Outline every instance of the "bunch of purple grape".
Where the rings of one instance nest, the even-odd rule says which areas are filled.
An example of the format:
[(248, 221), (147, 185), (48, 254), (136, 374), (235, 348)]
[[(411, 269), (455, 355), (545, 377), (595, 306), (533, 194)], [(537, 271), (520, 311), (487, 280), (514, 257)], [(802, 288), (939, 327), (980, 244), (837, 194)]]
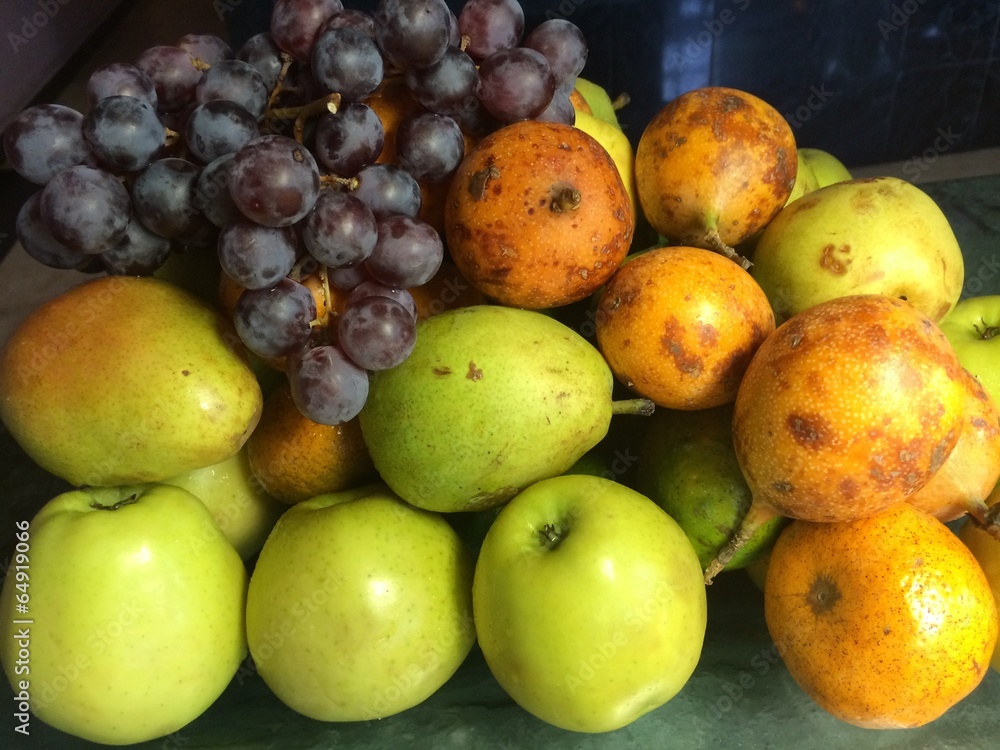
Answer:
[[(15, 225), (18, 238), (28, 254), (50, 267), (125, 275), (151, 275), (179, 248), (215, 248), (221, 270), (242, 288), (232, 322), (245, 347), (266, 361), (283, 361), (294, 399), (302, 414), (319, 423), (337, 424), (355, 417), (368, 398), (369, 372), (395, 367), (411, 353), (416, 337), (416, 305), (408, 290), (432, 280), (447, 254), (440, 234), (421, 217), (422, 185), (447, 181), (464, 158), (464, 134), (481, 136), (517, 120), (538, 119), (573, 124), (575, 113), (569, 97), (586, 59), (587, 46), (578, 26), (560, 19), (543, 22), (524, 37), (525, 15), (517, 0), (466, 0), (456, 16), (443, 0), (380, 0), (372, 13), (343, 7), (342, 0), (276, 0), (269, 29), (250, 38), (235, 52), (218, 36), (190, 33), (175, 44), (149, 47), (132, 63), (105, 64), (89, 77), (87, 114), (59, 104), (41, 104), (22, 111), (3, 134), (4, 151), (12, 169), (40, 188), (22, 206)], [(389, 77), (401, 77), (420, 108), (397, 125), (395, 162), (378, 162), (386, 136), (381, 119), (365, 101)], [(318, 320), (316, 299), (304, 280), (317, 272), (325, 284), (348, 293), (342, 312)]]

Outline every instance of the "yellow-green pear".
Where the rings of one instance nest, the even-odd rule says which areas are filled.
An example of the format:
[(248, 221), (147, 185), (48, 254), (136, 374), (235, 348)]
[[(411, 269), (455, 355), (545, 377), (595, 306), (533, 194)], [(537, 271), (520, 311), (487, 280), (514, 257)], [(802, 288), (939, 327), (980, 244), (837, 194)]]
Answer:
[(852, 175), (846, 166), (836, 157), (828, 152), (820, 149), (804, 147), (798, 149), (799, 154), (812, 171), (820, 188), (839, 182), (851, 180)]
[(786, 202), (786, 205), (796, 200), (804, 195), (813, 191), (820, 187), (818, 180), (812, 168), (799, 149), (797, 153), (797, 161), (798, 163), (795, 180), (792, 190)]
[(93, 278), (42, 304), (14, 331), (0, 354), (0, 419), (24, 451), (45, 470), (75, 485), (105, 486), (158, 481), (222, 461), (238, 452), (256, 425), (262, 409), (262, 392), (229, 325), (215, 309), (172, 283), (151, 277), (111, 277)]
[(581, 111), (576, 111), (575, 126), (590, 135), (602, 145), (612, 158), (616, 165), (632, 205), (633, 215), (638, 215), (638, 208), (635, 181), (634, 149), (624, 132), (618, 127), (591, 114)]
[(950, 223), (934, 200), (914, 185), (894, 177), (877, 177), (840, 182), (822, 187), (784, 207), (766, 227), (756, 244), (750, 273), (767, 295), (779, 323), (805, 309), (830, 299), (858, 294), (881, 294), (905, 299), (936, 322), (953, 309), (961, 294), (964, 278), (963, 255)]
[(540, 312), (495, 305), (480, 305), (447, 311), (418, 322), (415, 348), (400, 366), (372, 374), (368, 399), (359, 416), (364, 439), (379, 475), (404, 501), (424, 509), (442, 512), (479, 510), (503, 504), (523, 488), (536, 481), (563, 473), (607, 434), (612, 414), (613, 375), (599, 351), (576, 331)]
[(615, 106), (613, 101), (608, 93), (604, 88), (593, 82), (577, 76), (574, 88), (583, 98), (591, 110), (591, 114), (595, 117), (616, 127), (620, 127)]

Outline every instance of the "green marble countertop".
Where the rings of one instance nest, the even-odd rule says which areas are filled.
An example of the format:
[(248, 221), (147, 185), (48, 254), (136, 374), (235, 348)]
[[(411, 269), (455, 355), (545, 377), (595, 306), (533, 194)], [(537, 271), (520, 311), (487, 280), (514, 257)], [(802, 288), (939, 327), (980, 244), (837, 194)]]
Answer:
[[(621, 730), (596, 736), (565, 732), (539, 721), (515, 705), (494, 681), (476, 648), (450, 682), (422, 705), (381, 721), (352, 724), (325, 724), (302, 717), (282, 705), (249, 667), (241, 672), (213, 707), (178, 734), (138, 746), (150, 749), (239, 748), (243, 750), (406, 747), (419, 748), (656, 748), (854, 748), (996, 748), (997, 712), (1000, 701), (1000, 673), (991, 669), (977, 690), (938, 720), (914, 730), (863, 730), (833, 719), (803, 694), (778, 659), (763, 619), (762, 596), (743, 572), (723, 573), (709, 589), (709, 622), (702, 659), (690, 681), (672, 701)], [(920, 184), (942, 207), (954, 227), (966, 259), (965, 297), (1000, 293), (1000, 243), (996, 238), (1000, 220), (1000, 176)], [(13, 521), (30, 518), (38, 507), (66, 486), (31, 463), (4, 430), (0, 429), (1, 560), (9, 560)], [(2, 680), (5, 709), (0, 723), (0, 748), (95, 748), (34, 721), (29, 739), (13, 733), (13, 694)]]

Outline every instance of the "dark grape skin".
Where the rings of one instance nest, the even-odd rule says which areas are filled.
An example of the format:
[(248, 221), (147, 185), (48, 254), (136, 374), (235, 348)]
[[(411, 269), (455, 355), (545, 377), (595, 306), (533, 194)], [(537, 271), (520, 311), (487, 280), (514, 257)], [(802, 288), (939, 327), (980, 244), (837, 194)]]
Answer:
[(456, 47), (449, 47), (441, 59), (432, 65), (417, 69), (406, 69), (405, 79), (408, 90), (424, 107), (434, 113), (450, 115), (460, 112), (470, 98), (475, 96), (478, 73), (476, 64), (467, 53)]
[(243, 218), (238, 218), (223, 227), (218, 236), (217, 250), (221, 268), (232, 279), (247, 289), (271, 289), (293, 269), (297, 254), (297, 237), (293, 227), (266, 227)]
[(383, 63), (382, 56), (375, 42), (361, 30), (349, 27), (329, 29), (320, 34), (315, 40), (312, 57), (312, 70), (318, 82), (330, 92), (339, 93), (345, 102), (360, 100), (375, 90), (383, 79)]
[(199, 167), (190, 161), (175, 157), (166, 157), (155, 161), (136, 175), (131, 187), (132, 204), (136, 215), (150, 231), (163, 236), (176, 239), (187, 239), (194, 236), (209, 223), (195, 206), (195, 191), (200, 171)]
[(393, 215), (402, 215), (414, 217), (419, 214), (422, 201), (420, 185), (414, 177), (397, 164), (377, 163), (366, 166), (357, 173), (357, 188), (351, 193), (369, 207), (377, 220)]
[(99, 255), (101, 261), (111, 275), (143, 276), (152, 274), (164, 264), (171, 253), (172, 245), (169, 239), (151, 232), (139, 221), (131, 221), (124, 237), (113, 247)]
[(288, 278), (282, 278), (271, 288), (256, 290), (245, 290), (239, 295), (234, 309), (233, 322), (238, 336), (248, 349), (259, 356), (267, 358), (275, 358), (295, 353), (307, 345), (312, 333), (312, 322), (317, 316), (315, 301), (311, 291), (303, 284)]
[(314, 138), (314, 150), (317, 160), (327, 169), (338, 176), (349, 177), (356, 175), (359, 170), (375, 161), (381, 153), (384, 143), (384, 127), (382, 121), (372, 108), (360, 102), (350, 102), (341, 107), (335, 114), (327, 112), (318, 117)]
[(390, 66), (401, 69), (425, 67), (438, 61), (450, 45), (450, 10), (444, 0), (379, 0), (372, 14), (375, 22), (375, 39)]
[(347, 306), (339, 317), (337, 326), (338, 342), (348, 357), (358, 365), (370, 371), (386, 370), (401, 364), (412, 352), (416, 339), (416, 321), (408, 309), (395, 299), (381, 295), (370, 295), (354, 301), (353, 305)]
[(524, 46), (534, 49), (542, 54), (549, 62), (557, 88), (572, 84), (585, 66), (588, 51), (585, 37), (581, 29), (569, 20), (558, 18), (552, 18), (541, 23), (530, 31), (524, 41)]
[(315, 159), (305, 147), (286, 135), (263, 135), (246, 145), (236, 153), (230, 174), (230, 193), (239, 210), (250, 219), (266, 226), (289, 226), (303, 218), (312, 208), (318, 196), (320, 187), (319, 172)]
[(264, 113), (268, 100), (269, 90), (261, 73), (251, 64), (242, 60), (228, 59), (217, 63), (204, 73), (195, 90), (195, 101), (201, 104), (211, 100), (220, 99), (235, 102), (247, 110), (258, 121)]
[(107, 172), (87, 166), (79, 165), (65, 169), (53, 177), (42, 190), (39, 207), (41, 216), (52, 236), (59, 242), (82, 253), (97, 254), (109, 249), (120, 241), (126, 231), (132, 213), (128, 193), (122, 183)]
[(353, 290), (363, 283), (373, 280), (370, 274), (365, 267), (364, 263), (360, 263), (353, 266), (342, 268), (330, 268), (327, 275), (329, 281), (332, 286), (340, 290), (349, 292)]
[(313, 46), (317, 35), (324, 22), (333, 14), (344, 9), (342, 0), (276, 0), (270, 18), (270, 34), (276, 45), (297, 60), (308, 63), (311, 59)]
[(266, 89), (269, 93), (277, 83), (282, 67), (281, 51), (275, 43), (269, 32), (260, 32), (250, 37), (245, 41), (236, 54), (236, 58), (250, 64), (260, 73)]
[(574, 126), (576, 117), (576, 111), (568, 94), (557, 89), (553, 95), (552, 99), (544, 111), (535, 118), (542, 121), (555, 122)]
[(361, 31), (374, 40), (375, 36), (375, 26), (374, 19), (370, 13), (356, 8), (346, 8), (329, 16), (320, 29), (320, 34), (330, 29), (352, 27)]
[(443, 242), (438, 232), (423, 220), (408, 216), (394, 215), (378, 220), (378, 240), (372, 254), (365, 262), (365, 267), (373, 278), (389, 286), (404, 288), (413, 288), (424, 284), (431, 280), (442, 264), (444, 255)]
[(360, 283), (351, 290), (344, 304), (345, 309), (350, 308), (366, 297), (375, 296), (389, 297), (407, 309), (415, 320), (417, 319), (417, 306), (412, 294), (409, 290), (403, 288), (391, 287), (371, 279)]
[(458, 25), (461, 34), (469, 37), (470, 42), (466, 50), (475, 62), (480, 63), (488, 56), (500, 50), (515, 47), (521, 42), (525, 28), (525, 20), (523, 8), (517, 0), (466, 0), (458, 12)]
[(377, 223), (371, 210), (360, 200), (349, 193), (324, 189), (313, 208), (303, 221), (300, 230), (300, 235), (310, 255), (325, 266), (333, 268), (344, 268), (361, 262), (370, 256), (377, 240)]
[(507, 123), (536, 117), (543, 112), (550, 102), (555, 91), (555, 81), (547, 61), (541, 53), (525, 47), (517, 47), (499, 51), (487, 57), (480, 65), (477, 95), (487, 110), (502, 122)]
[(134, 65), (129, 63), (114, 62), (99, 67), (90, 75), (87, 85), (88, 102), (92, 106), (105, 97), (116, 95), (131, 96), (146, 101), (152, 108), (157, 109), (157, 99), (155, 86), (153, 82), (144, 72)]
[(255, 117), (238, 103), (224, 99), (213, 99), (198, 105), (192, 110), (187, 119), (184, 134), (185, 142), (193, 157), (202, 164), (207, 164), (227, 154), (236, 152), (259, 136), (259, 129)]
[(158, 103), (157, 107), (160, 112), (173, 112), (181, 110), (194, 101), (196, 88), (202, 74), (193, 56), (185, 50), (178, 47), (166, 45), (157, 45), (144, 50), (135, 61), (135, 65), (153, 81), (156, 91)]
[(181, 37), (176, 46), (186, 51), (195, 58), (212, 67), (220, 62), (234, 57), (233, 51), (227, 42), (215, 35), (211, 34), (190, 33)]
[(314, 347), (295, 354), (288, 358), (286, 370), (293, 401), (304, 416), (319, 424), (336, 425), (349, 421), (358, 415), (367, 400), (369, 389), (369, 379), (368, 372), (351, 361), (338, 346), (329, 344)]
[(22, 205), (16, 218), (15, 229), (17, 238), (28, 255), (44, 265), (61, 270), (81, 268), (89, 263), (94, 256), (82, 253), (66, 246), (54, 238), (42, 219), (39, 208), (41, 190), (30, 196)]
[(464, 139), (460, 126), (450, 117), (427, 112), (421, 112), (404, 119), (398, 126), (396, 136), (397, 162), (420, 182), (439, 183), (451, 176), (459, 165), (464, 155)]
[(215, 226), (220, 228), (242, 215), (232, 199), (229, 189), (229, 180), (234, 154), (230, 153), (218, 158), (203, 167), (198, 176), (196, 184), (193, 205)]
[(11, 169), (35, 185), (44, 185), (63, 169), (85, 163), (90, 153), (90, 147), (83, 134), (84, 115), (75, 109), (60, 104), (39, 104), (21, 111), (6, 128), (3, 135), (4, 152)]
[(124, 95), (107, 96), (98, 101), (85, 116), (83, 124), (83, 133), (99, 163), (110, 170), (118, 172), (134, 172), (146, 167), (163, 146), (165, 141), (165, 128), (153, 107), (144, 100)]

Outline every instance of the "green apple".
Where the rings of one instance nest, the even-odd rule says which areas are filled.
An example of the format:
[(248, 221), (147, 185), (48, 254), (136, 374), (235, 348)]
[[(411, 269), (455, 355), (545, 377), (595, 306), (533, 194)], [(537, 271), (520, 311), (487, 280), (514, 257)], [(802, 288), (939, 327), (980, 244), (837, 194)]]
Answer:
[(300, 714), (322, 721), (361, 721), (386, 717), (421, 703), (447, 681), (466, 657), (476, 639), (471, 606), (472, 557), (452, 527), (439, 515), (408, 506), (381, 484), (322, 496), (293, 505), (278, 521), (260, 553), (250, 583), (247, 607), (247, 629), (250, 652), (262, 678), (280, 700)]
[(614, 161), (632, 205), (633, 215), (637, 215), (638, 204), (636, 194), (634, 160), (634, 151), (630, 142), (625, 134), (619, 127), (588, 113), (577, 110), (574, 126), (590, 135), (602, 145)]
[(962, 365), (978, 379), (984, 389), (1000, 404), (1000, 294), (966, 298), (960, 300), (952, 311), (940, 321), (940, 327), (952, 345)]
[(852, 176), (847, 167), (838, 159), (830, 153), (820, 149), (812, 148), (799, 148), (798, 152), (815, 177), (820, 188), (839, 182), (851, 180)]
[(948, 219), (936, 201), (913, 184), (894, 177), (877, 177), (841, 182), (822, 187), (785, 206), (765, 227), (754, 248), (750, 273), (768, 297), (779, 324), (801, 310), (834, 298), (859, 294), (880, 294), (903, 298), (935, 322), (944, 317), (958, 301), (964, 281), (964, 263), (961, 249)]
[(0, 660), (15, 694), (25, 694), (34, 716), (53, 727), (90, 741), (108, 744), (138, 743), (172, 734), (198, 717), (223, 693), (247, 653), (244, 616), (247, 585), (247, 569), (200, 500), (181, 488), (163, 485), (99, 488), (65, 492), (46, 503), (18, 537), (17, 553), (0, 593)]
[(479, 642), (491, 672), (510, 697), (531, 714), (558, 727), (579, 732), (605, 732), (623, 727), (670, 700), (687, 683), (700, 658), (706, 628), (707, 604), (701, 566), (692, 545), (678, 525), (648, 498), (612, 480), (586, 475), (565, 475), (539, 481), (522, 491), (502, 509), (487, 534), (477, 560), (473, 588), (474, 613)]
[(113, 276), (90, 279), (41, 305), (12, 333), (0, 355), (0, 418), (23, 449), (41, 467), (76, 486), (107, 486), (158, 481), (224, 460), (238, 452), (259, 420), (263, 398), (259, 383), (247, 365), (232, 329), (216, 310), (170, 282), (150, 277)]
[(259, 551), (278, 518), (287, 507), (267, 493), (251, 472), (246, 446), (236, 454), (220, 462), (167, 479), (163, 483), (184, 488), (200, 499), (208, 508), (217, 524), (236, 549), (244, 561), (248, 560)]
[[(739, 527), (751, 503), (751, 494), (738, 463), (732, 441), (732, 403), (715, 408), (693, 411), (657, 410), (649, 419), (647, 430), (639, 452), (636, 488), (662, 507), (683, 529), (693, 544), (703, 568), (711, 562)], [(771, 547), (784, 524), (784, 519), (776, 518), (761, 526), (727, 565), (726, 570), (743, 568)]]
[(616, 107), (607, 91), (599, 85), (589, 80), (577, 77), (574, 88), (586, 102), (593, 116), (615, 127), (619, 127)]

